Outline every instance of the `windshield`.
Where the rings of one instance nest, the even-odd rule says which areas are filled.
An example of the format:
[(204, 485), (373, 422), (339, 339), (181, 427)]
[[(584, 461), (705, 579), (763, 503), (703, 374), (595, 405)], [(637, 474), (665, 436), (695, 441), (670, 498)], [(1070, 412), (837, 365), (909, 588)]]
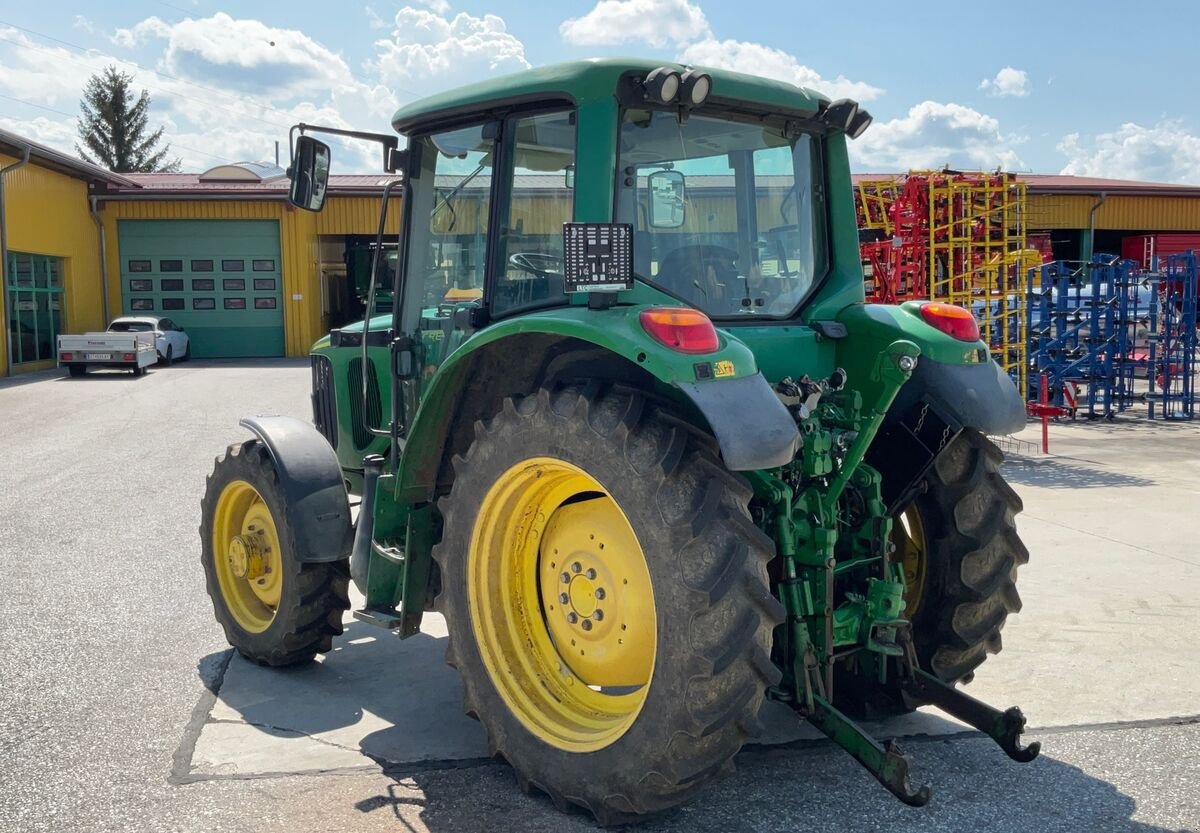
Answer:
[(156, 328), (153, 324), (146, 322), (137, 322), (115, 321), (109, 326), (109, 331), (114, 332), (152, 332)]
[(682, 126), (675, 112), (629, 110), (624, 115), (621, 130), (621, 179), (618, 184), (618, 220), (634, 225), (635, 272), (641, 278), (716, 317), (785, 317), (791, 315), (823, 274), (826, 266), (824, 207), (820, 200), (816, 139), (806, 133), (791, 138), (780, 128), (724, 118), (692, 115)]

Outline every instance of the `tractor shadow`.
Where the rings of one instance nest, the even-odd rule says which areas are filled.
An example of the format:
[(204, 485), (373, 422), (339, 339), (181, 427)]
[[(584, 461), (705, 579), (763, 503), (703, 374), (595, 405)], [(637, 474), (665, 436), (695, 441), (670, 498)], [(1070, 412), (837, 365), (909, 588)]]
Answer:
[(362, 622), (350, 622), (322, 660), (293, 668), (262, 668), (234, 653), (221, 681), (211, 718), (241, 721), (250, 730), (281, 739), (309, 739), (336, 749), (361, 752), (363, 765), (411, 764), (434, 760), (470, 760), (487, 756), (486, 741), (479, 724), (463, 714), (461, 684), (456, 672), (444, 663), (445, 638), (422, 633), (405, 640)]

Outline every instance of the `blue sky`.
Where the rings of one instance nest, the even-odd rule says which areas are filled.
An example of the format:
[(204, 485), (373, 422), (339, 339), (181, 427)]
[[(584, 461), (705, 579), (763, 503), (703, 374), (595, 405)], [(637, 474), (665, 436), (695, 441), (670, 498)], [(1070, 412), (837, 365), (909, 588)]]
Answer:
[[(870, 131), (852, 147), (854, 166), (862, 172), (945, 165), (1200, 183), (1200, 117), (1195, 104), (1199, 62), (1194, 51), (1168, 35), (1200, 29), (1200, 4), (1183, 2), (1123, 2), (889, 3), (867, 1), (817, 4), (776, 0), (568, 0), (550, 4), (515, 0), (383, 2), (264, 3), (191, 1), (57, 2), (13, 5), (0, 11), (0, 126), (71, 151), (80, 90), (89, 74), (112, 62), (131, 72), (154, 98), (154, 114), (189, 171), (223, 162), (272, 158), (274, 140), (285, 140), (287, 126), (298, 119), (383, 130), (396, 104), (481, 77), (579, 57), (622, 54), (678, 59), (770, 75), (858, 99), (877, 117)], [(340, 148), (334, 169), (372, 171), (376, 155), (367, 148)]]

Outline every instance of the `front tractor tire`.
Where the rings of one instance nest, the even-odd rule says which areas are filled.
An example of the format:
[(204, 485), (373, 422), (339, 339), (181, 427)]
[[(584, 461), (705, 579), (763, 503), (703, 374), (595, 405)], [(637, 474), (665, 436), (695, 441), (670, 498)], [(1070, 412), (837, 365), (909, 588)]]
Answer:
[(332, 637), (342, 634), (342, 615), (349, 607), (347, 562), (303, 563), (297, 558), (295, 532), (287, 519), (285, 494), (269, 452), (258, 440), (232, 445), (216, 461), (201, 506), (202, 564), (215, 615), (230, 644), (246, 658), (261, 665), (284, 666), (306, 662), (331, 648)]
[(434, 552), (443, 585), (436, 606), (446, 617), (449, 634), (447, 660), (463, 676), (465, 707), (486, 728), (491, 753), (510, 762), (522, 789), (544, 791), (560, 809), (582, 806), (604, 825), (622, 823), (681, 804), (726, 768), (745, 741), (761, 731), (757, 715), (766, 689), (780, 678), (769, 657), (772, 628), (783, 619), (783, 609), (769, 592), (766, 565), (774, 545), (748, 518), (749, 486), (722, 466), (709, 439), (633, 391), (592, 385), (509, 399), (489, 423), (477, 423), (470, 451), (454, 460), (455, 480), (442, 505), (445, 535)]

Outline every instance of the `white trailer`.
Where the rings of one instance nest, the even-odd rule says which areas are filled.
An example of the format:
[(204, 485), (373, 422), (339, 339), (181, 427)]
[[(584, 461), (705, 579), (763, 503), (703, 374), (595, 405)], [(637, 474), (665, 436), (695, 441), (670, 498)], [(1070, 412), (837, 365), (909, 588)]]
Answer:
[(143, 375), (145, 368), (158, 361), (154, 332), (132, 332), (126, 333), (92, 332), (78, 335), (60, 335), (57, 340), (58, 366), (67, 368), (71, 376), (82, 376), (91, 368), (110, 368), (131, 370), (135, 376)]

